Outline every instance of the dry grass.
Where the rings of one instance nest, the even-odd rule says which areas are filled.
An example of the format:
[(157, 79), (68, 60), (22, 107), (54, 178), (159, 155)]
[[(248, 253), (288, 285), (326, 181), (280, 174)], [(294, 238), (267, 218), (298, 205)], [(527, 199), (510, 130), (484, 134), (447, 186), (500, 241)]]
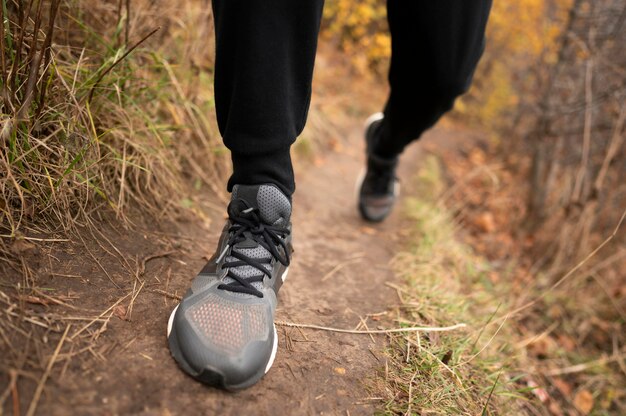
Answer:
[[(210, 203), (203, 197), (210, 193), (213, 201), (226, 198), (223, 185), (228, 162), (213, 118), (212, 31), (209, 5), (193, 2), (183, 8), (170, 2), (141, 0), (100, 2), (54, 0), (0, 0), (4, 25), (1, 41), (0, 152), (0, 351), (0, 410), (9, 402), (14, 413), (35, 412), (41, 387), (30, 391), (23, 386), (43, 386), (53, 366), (61, 380), (68, 367), (89, 358), (104, 360), (110, 346), (97, 343), (113, 316), (130, 319), (135, 301), (145, 290), (145, 263), (164, 254), (160, 251), (141, 260), (124, 256), (113, 242), (117, 238), (111, 230), (123, 228), (138, 230), (135, 218), (161, 222), (195, 214), (202, 218)], [(116, 298), (94, 300), (85, 265), (70, 274), (55, 274), (58, 263), (65, 271), (77, 250), (111, 281)], [(82, 304), (105, 305), (101, 310), (83, 308)], [(60, 243), (69, 258), (57, 258)], [(85, 293), (86, 299), (76, 299), (76, 293)]]
[(120, 7), (116, 4), (62, 3), (57, 0), (25, 3), (13, 0), (2, 0), (3, 9), (7, 16), (3, 40), (3, 76), (2, 124), (0, 162), (3, 172), (0, 178), (0, 215), (3, 237), (33, 236), (61, 230), (65, 232), (97, 216), (99, 208), (105, 206), (114, 210), (120, 219), (127, 219), (128, 208), (135, 207), (158, 218), (169, 217), (194, 203), (186, 199), (193, 187), (220, 195), (225, 168), (224, 152), (210, 116), (212, 107), (211, 48), (206, 46), (200, 54), (200, 45), (206, 45), (205, 35), (211, 30), (207, 8), (197, 4), (182, 10), (164, 2), (131, 1)]
[(400, 302), (396, 320), (403, 325), (449, 325), (464, 321), (469, 327), (465, 330), (439, 334), (395, 336), (391, 338), (388, 367), (384, 375), (384, 384), (377, 387), (385, 392), (385, 414), (457, 414), (461, 415), (498, 414), (504, 409), (520, 409), (520, 404), (513, 398), (521, 396), (520, 388), (513, 383), (514, 375), (510, 372), (512, 361), (508, 354), (509, 344), (492, 342), (495, 336), (502, 336), (503, 328), (486, 326), (503, 306), (484, 291), (485, 280), (490, 268), (485, 260), (473, 254), (469, 247), (459, 242), (455, 236), (456, 231), (450, 211), (435, 202), (443, 187), (438, 160), (429, 156), (419, 173), (417, 197), (407, 200), (406, 212), (414, 225), (408, 237), (411, 245), (397, 255), (393, 263), (394, 269), (408, 284), (396, 288)]
[[(401, 304), (397, 314), (398, 321), (406, 325), (449, 325), (461, 321), (469, 324), (468, 331), (446, 333), (435, 337), (397, 336), (392, 338), (389, 367), (385, 374), (385, 384), (377, 387), (386, 391), (386, 413), (447, 414), (573, 414), (622, 414), (626, 407), (623, 325), (624, 319), (619, 299), (607, 288), (597, 290), (604, 285), (597, 272), (615, 263), (613, 256), (605, 257), (607, 246), (613, 242), (615, 233), (609, 235), (597, 251), (589, 253), (554, 285), (545, 274), (536, 272), (530, 279), (522, 270), (526, 270), (517, 257), (505, 262), (488, 260), (458, 238), (467, 228), (468, 198), (478, 192), (477, 180), (462, 192), (460, 187), (451, 191), (466, 196), (450, 199), (450, 190), (442, 194), (443, 184), (437, 157), (430, 155), (419, 174), (418, 185), (420, 198), (408, 200), (407, 211), (415, 226), (409, 238), (410, 246), (395, 259), (394, 268), (408, 283), (397, 289)], [(489, 172), (490, 182), (498, 180), (498, 170)]]

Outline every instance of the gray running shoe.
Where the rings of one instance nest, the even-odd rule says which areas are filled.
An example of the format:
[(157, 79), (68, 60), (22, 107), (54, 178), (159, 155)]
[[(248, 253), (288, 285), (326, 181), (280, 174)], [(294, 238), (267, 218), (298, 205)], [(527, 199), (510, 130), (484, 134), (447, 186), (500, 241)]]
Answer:
[(169, 319), (167, 333), (171, 353), (182, 369), (196, 379), (210, 385), (231, 390), (239, 390), (253, 385), (270, 369), (276, 354), (278, 341), (274, 321), (278, 291), (286, 278), (292, 249), (291, 240), (291, 202), (274, 184), (249, 186), (236, 185), (233, 189), (231, 202), (228, 207), (229, 218), (222, 232), (216, 252), (192, 283), (180, 304), (174, 309)]
[(358, 195), (358, 208), (361, 215), (366, 221), (377, 222), (383, 221), (390, 214), (399, 193), (399, 182), (396, 176), (396, 170), (399, 158), (385, 159), (373, 154), (372, 147), (376, 131), (383, 119), (383, 113), (376, 113), (369, 117), (366, 122), (365, 129), (365, 137), (367, 148), (367, 155), (366, 170), (359, 178), (357, 183)]

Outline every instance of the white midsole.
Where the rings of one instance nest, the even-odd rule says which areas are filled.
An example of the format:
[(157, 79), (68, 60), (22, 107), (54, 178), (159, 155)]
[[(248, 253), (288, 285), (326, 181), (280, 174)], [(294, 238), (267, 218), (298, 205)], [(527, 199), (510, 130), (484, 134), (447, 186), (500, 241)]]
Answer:
[(289, 268), (286, 268), (281, 277), (282, 282), (285, 282), (288, 276)]
[(278, 345), (278, 338), (276, 328), (273, 324), (274, 338), (272, 350), (272, 351), (269, 362), (267, 364), (265, 369), (265, 373), (267, 373), (270, 369), (273, 364), (274, 361), (276, 356)]
[(362, 168), (357, 178), (357, 179), (354, 190), (354, 200), (359, 201), (360, 190), (366, 174), (366, 168)]
[(172, 329), (174, 317), (178, 307), (181, 304), (177, 305), (171, 313), (169, 319), (168, 318), (167, 333), (167, 337), (169, 338)]

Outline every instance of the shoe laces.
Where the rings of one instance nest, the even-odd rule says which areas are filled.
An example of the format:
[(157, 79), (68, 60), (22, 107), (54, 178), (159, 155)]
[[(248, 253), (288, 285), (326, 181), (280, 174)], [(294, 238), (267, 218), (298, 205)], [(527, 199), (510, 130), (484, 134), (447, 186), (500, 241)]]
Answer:
[[(265, 275), (272, 279), (272, 273), (265, 266), (275, 259), (285, 266), (289, 266), (290, 260), (289, 252), (284, 240), (291, 232), (286, 226), (265, 224), (261, 219), (259, 208), (248, 208), (235, 215), (230, 216), (231, 225), (228, 231), (230, 236), (224, 249), (217, 260), (218, 264), (226, 256), (234, 258), (234, 261), (225, 261), (221, 267), (228, 270), (225, 277), (230, 277), (233, 281), (229, 283), (219, 284), (218, 289), (239, 293), (249, 294), (262, 298), (264, 294), (256, 288), (253, 283), (262, 282)], [(250, 239), (254, 241), (270, 253), (270, 257), (260, 258), (253, 258), (244, 254), (236, 249), (236, 245)], [(236, 269), (243, 266), (250, 266), (259, 271), (260, 274), (245, 278), (238, 275)]]

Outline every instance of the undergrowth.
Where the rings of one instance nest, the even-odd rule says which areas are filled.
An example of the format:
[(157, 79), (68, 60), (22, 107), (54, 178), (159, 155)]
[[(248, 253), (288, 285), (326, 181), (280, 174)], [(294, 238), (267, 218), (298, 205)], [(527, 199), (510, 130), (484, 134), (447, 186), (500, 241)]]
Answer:
[[(438, 156), (428, 155), (417, 176), (415, 194), (420, 197), (407, 199), (405, 210), (411, 225), (407, 247), (393, 260), (394, 271), (407, 282), (396, 288), (401, 302), (396, 316), (401, 325), (447, 326), (465, 322), (467, 329), (460, 331), (394, 336), (389, 349), (389, 366), (377, 390), (385, 392), (384, 409), (386, 414), (558, 414), (622, 414), (625, 409), (623, 328), (623, 320), (611, 320), (615, 307), (621, 314), (621, 309), (607, 290), (599, 292), (594, 286), (594, 267), (590, 270), (574, 268), (562, 278), (562, 285), (552, 285), (544, 273), (535, 271), (531, 280), (519, 258), (488, 260), (485, 254), (471, 247), (462, 235), (468, 231), (466, 204), (459, 200), (450, 205), (450, 190), (445, 190)], [(467, 188), (465, 199), (482, 191), (475, 188)], [(501, 197), (501, 191), (491, 190)]]
[(129, 225), (127, 213), (131, 207), (154, 218), (172, 218), (182, 209), (195, 206), (188, 196), (192, 188), (221, 195), (225, 166), (224, 150), (212, 118), (212, 64), (203, 57), (211, 56), (209, 8), (194, 4), (182, 11), (162, 2), (129, 1), (119, 5), (71, 1), (28, 1), (2, 0), (3, 33), (2, 42), (2, 85), (0, 149), (0, 226), (4, 238), (26, 238), (61, 231), (65, 233), (90, 222), (105, 207), (114, 211), (123, 224)]
[(502, 308), (501, 304), (486, 292), (488, 266), (485, 260), (473, 254), (469, 247), (458, 241), (452, 215), (437, 199), (443, 187), (438, 160), (430, 155), (418, 174), (417, 198), (408, 198), (405, 210), (412, 225), (409, 238), (410, 244), (393, 261), (393, 269), (407, 283), (396, 288), (401, 303), (397, 318), (401, 325), (446, 326), (465, 322), (468, 328), (451, 332), (400, 335), (393, 337), (389, 351), (389, 366), (385, 375), (382, 390), (386, 392), (384, 409), (386, 414), (456, 414), (460, 415), (501, 414), (502, 409), (516, 409), (520, 406), (510, 398), (520, 397), (524, 393), (514, 383), (515, 375), (511, 368), (510, 347), (505, 343), (497, 345), (491, 342), (494, 334), (503, 329), (487, 325)]

